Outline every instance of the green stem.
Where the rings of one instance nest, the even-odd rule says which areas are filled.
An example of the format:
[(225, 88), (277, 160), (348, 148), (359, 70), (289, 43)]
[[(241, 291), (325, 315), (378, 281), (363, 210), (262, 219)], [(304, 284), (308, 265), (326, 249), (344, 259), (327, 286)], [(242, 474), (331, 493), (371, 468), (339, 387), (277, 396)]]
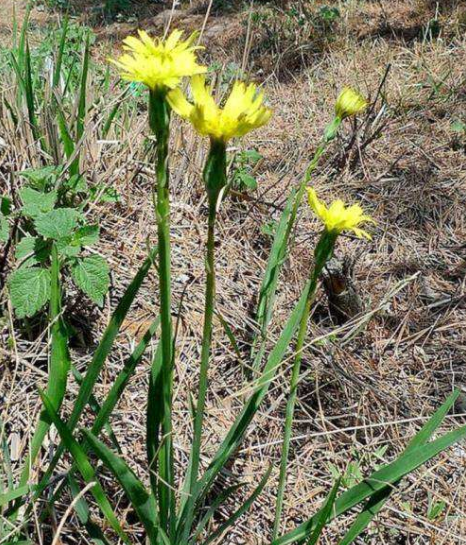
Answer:
[[(335, 117), (326, 127), (322, 141), (316, 150), (312, 159), (309, 164), (304, 176), (298, 188), (290, 215), (281, 247), (281, 252), (277, 260), (278, 263), (282, 263), (285, 257), (291, 232), (295, 224), (297, 214), (306, 190), (306, 188), (310, 181), (312, 174), (317, 166), (322, 155), (331, 141), (335, 139), (342, 121), (340, 117)], [(259, 349), (256, 350), (257, 338), (253, 343), (253, 362), (252, 366), (253, 370), (258, 370), (261, 364), (266, 349), (267, 333), (271, 317), (272, 309), (275, 297), (275, 288), (272, 288), (272, 294), (268, 298), (260, 303), (263, 305), (265, 318), (261, 325)], [(278, 275), (274, 280), (274, 286), (276, 286), (278, 279)]]
[[(164, 90), (151, 91), (149, 115), (151, 128), (157, 139), (156, 187), (153, 191), (153, 196), (157, 227), (159, 249), (158, 253), (159, 261), (158, 266), (160, 301), (161, 343), (161, 368), (152, 374), (157, 383), (149, 388), (150, 402), (154, 402), (153, 395), (161, 396), (160, 401), (156, 400), (158, 415), (153, 422), (147, 421), (149, 466), (151, 475), (155, 475), (157, 461), (160, 480), (155, 484), (156, 476), (151, 481), (158, 492), (161, 526), (171, 536), (175, 524), (174, 466), (172, 427), (172, 400), (174, 355), (171, 310), (171, 271), (170, 228), (169, 178), (168, 159), (170, 111)], [(153, 367), (159, 367), (155, 357)]]
[(215, 227), (217, 206), (220, 193), (222, 189), (226, 184), (226, 148), (224, 142), (213, 140), (204, 171), (204, 178), (209, 200), (209, 206), (208, 229), (206, 259), (205, 265), (206, 271), (206, 285), (203, 332), (198, 397), (195, 413), (193, 441), (191, 451), (190, 462), (186, 478), (188, 497), (187, 515), (184, 522), (181, 544), (187, 541), (194, 516), (195, 504), (192, 493), (196, 485), (199, 470), (205, 407), (208, 384), (208, 374), (212, 340), (213, 322), (215, 307)]
[[(49, 322), (51, 326), (51, 345), (47, 392), (56, 412), (60, 409), (66, 390), (68, 375), (70, 367), (70, 362), (67, 333), (61, 313), (60, 261), (56, 244), (52, 245), (51, 276), (51, 295), (49, 309)], [(50, 426), (50, 421), (45, 412), (41, 412), (39, 421), (31, 442), (30, 453), (26, 460), (20, 479), (20, 487), (28, 482), (31, 467), (39, 453), (43, 442)]]
[(318, 279), (327, 260), (331, 257), (336, 239), (335, 234), (324, 231), (319, 241), (315, 251), (315, 264), (311, 279), (311, 284), (303, 315), (300, 323), (290, 384), (290, 391), (286, 407), (285, 426), (284, 431), (283, 446), (281, 455), (279, 479), (276, 502), (275, 515), (272, 540), (276, 539), (279, 533), (281, 516), (283, 508), (283, 503), (286, 481), (287, 468), (294, 415), (303, 349), (307, 331), (310, 312), (316, 289)]

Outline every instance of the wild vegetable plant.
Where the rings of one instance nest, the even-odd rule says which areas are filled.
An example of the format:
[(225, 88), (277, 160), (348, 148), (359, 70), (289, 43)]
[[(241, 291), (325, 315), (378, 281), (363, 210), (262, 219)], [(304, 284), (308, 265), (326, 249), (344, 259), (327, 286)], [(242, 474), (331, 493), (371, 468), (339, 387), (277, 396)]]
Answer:
[[(59, 238), (44, 236), (42, 227), (36, 222), (52, 211), (41, 210), (37, 220), (30, 214), (31, 228), (51, 243), (51, 298), (49, 306), (51, 334), (50, 373), (63, 378), (58, 386), (51, 382), (46, 392), (40, 392), (45, 407), (18, 487), (10, 483), (0, 498), (0, 506), (7, 506), (3, 517), (12, 525), (11, 542), (21, 543), (28, 534), (27, 519), (35, 502), (49, 489), (52, 505), (67, 487), (75, 499), (78, 516), (93, 543), (108, 544), (110, 539), (92, 518), (90, 506), (80, 491), (79, 472), (107, 523), (124, 543), (131, 543), (100, 480), (94, 456), (115, 476), (144, 531), (144, 539), (152, 545), (188, 545), (228, 542), (228, 532), (261, 494), (273, 469), (267, 467), (250, 495), (223, 524), (214, 525), (214, 514), (243, 487), (237, 484), (215, 493), (214, 484), (237, 451), (293, 344), (294, 359), (286, 414), (274, 526), (267, 538), (272, 545), (295, 543), (316, 544), (330, 521), (360, 507), (360, 511), (340, 544), (353, 543), (384, 505), (403, 477), (466, 436), (466, 426), (431, 440), (458, 395), (454, 392), (393, 462), (377, 467), (372, 474), (340, 493), (341, 478), (337, 478), (320, 510), (290, 532), (282, 533), (281, 521), (290, 439), (302, 356), (308, 333), (308, 321), (320, 276), (342, 233), (349, 232), (360, 238), (371, 238), (363, 227), (374, 222), (358, 204), (348, 205), (337, 199), (327, 206), (309, 185), (313, 171), (326, 147), (334, 140), (344, 119), (359, 114), (367, 102), (352, 89), (344, 89), (337, 100), (334, 116), (301, 182), (291, 192), (275, 232), (270, 257), (261, 287), (257, 311), (258, 333), (251, 349), (249, 365), (251, 376), (250, 393), (237, 417), (204, 470), (201, 461), (209, 367), (215, 362), (211, 351), (216, 300), (215, 251), (217, 214), (227, 190), (227, 143), (267, 124), (273, 114), (255, 85), (236, 81), (223, 105), (216, 102), (204, 75), (207, 70), (197, 61), (196, 33), (184, 41), (180, 31), (175, 31), (164, 40), (153, 40), (145, 32), (125, 40), (126, 53), (115, 62), (125, 80), (144, 84), (149, 90), (149, 125), (157, 141), (157, 155), (152, 196), (159, 244), (145, 261), (119, 303), (83, 378), (69, 418), (65, 420), (60, 414), (69, 363), (66, 333), (62, 324), (60, 271), (63, 261), (77, 256), (60, 255)], [(211, 142), (203, 173), (208, 209), (205, 270), (206, 280), (204, 322), (197, 394), (192, 401), (193, 434), (188, 463), (180, 475), (176, 475), (172, 418), (177, 348), (172, 322), (169, 159), (170, 123), (173, 112), (191, 123), (195, 130)], [(160, 323), (159, 340), (149, 377), (146, 429), (148, 483), (142, 482), (118, 450), (108, 421)], [(269, 335), (280, 273), (286, 259), (302, 200), (307, 193), (309, 206), (322, 222), (322, 230), (313, 252), (314, 261), (300, 296), (272, 348)], [(153, 262), (157, 261), (160, 313), (123, 366), (101, 407), (93, 400), (93, 390), (124, 319)], [(29, 471), (42, 445), (43, 438), (53, 423), (61, 439), (37, 484), (29, 483)], [(66, 450), (74, 460), (56, 487), (54, 473)], [(88, 404), (96, 414), (93, 424), (77, 433), (78, 421)], [(179, 86), (185, 77), (191, 78), (190, 95), (185, 95)], [(80, 227), (76, 224), (66, 235), (73, 240)], [(105, 427), (109, 438), (99, 437)]]

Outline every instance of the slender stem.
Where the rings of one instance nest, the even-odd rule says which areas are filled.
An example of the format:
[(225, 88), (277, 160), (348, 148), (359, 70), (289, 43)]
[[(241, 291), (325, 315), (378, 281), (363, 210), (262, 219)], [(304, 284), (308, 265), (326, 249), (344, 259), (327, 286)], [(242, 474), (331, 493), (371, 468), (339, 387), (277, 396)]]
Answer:
[[(161, 526), (171, 536), (175, 525), (174, 465), (172, 431), (172, 400), (174, 355), (171, 310), (171, 267), (169, 178), (168, 157), (170, 112), (163, 89), (150, 92), (150, 125), (156, 136), (157, 144), (156, 187), (153, 191), (153, 196), (157, 227), (158, 241), (158, 266), (160, 301), (161, 343), (161, 358), (160, 369), (158, 359), (154, 358), (154, 368), (151, 378), (153, 388), (149, 388), (150, 403), (154, 403), (154, 396), (162, 395), (160, 401), (156, 401), (158, 414), (151, 437), (150, 430), (151, 422), (148, 421), (148, 442), (149, 468), (152, 476), (155, 475), (157, 461), (160, 479), (156, 486), (158, 492)], [(160, 431), (157, 423), (161, 421), (161, 436), (159, 440)]]
[(194, 518), (195, 503), (193, 493), (196, 486), (199, 471), (203, 425), (208, 382), (208, 374), (212, 340), (213, 321), (215, 306), (215, 228), (217, 205), (221, 190), (226, 184), (226, 148), (224, 143), (220, 141), (212, 141), (209, 155), (204, 171), (204, 177), (209, 203), (208, 231), (205, 268), (206, 268), (206, 285), (204, 319), (198, 396), (195, 414), (193, 440), (188, 471), (186, 477), (185, 490), (188, 494), (187, 511), (186, 516), (183, 522), (181, 543), (188, 541), (190, 529)]
[(280, 528), (280, 523), (283, 506), (288, 460), (294, 415), (303, 349), (306, 337), (311, 306), (314, 298), (318, 279), (326, 262), (332, 256), (336, 236), (330, 233), (324, 232), (321, 237), (316, 248), (315, 255), (315, 265), (311, 279), (311, 284), (304, 312), (301, 319), (296, 345), (295, 356), (290, 383), (290, 391), (286, 407), (285, 423), (282, 452), (280, 462), (279, 484), (278, 485), (272, 541), (277, 539)]
[[(285, 257), (288, 245), (288, 241), (295, 223), (298, 211), (305, 193), (307, 186), (316, 167), (322, 155), (331, 141), (335, 139), (342, 121), (340, 117), (335, 117), (328, 125), (325, 130), (323, 138), (307, 168), (304, 176), (299, 185), (290, 215), (281, 247), (281, 252), (277, 260), (278, 263), (282, 263)], [(264, 312), (265, 318), (262, 323), (260, 333), (253, 342), (253, 358), (252, 370), (258, 370), (262, 361), (266, 349), (267, 333), (275, 297), (274, 290), (262, 304), (264, 305)], [(259, 349), (255, 349), (260, 337)]]
[[(47, 394), (53, 404), (55, 411), (59, 410), (66, 392), (68, 374), (70, 367), (70, 359), (68, 349), (68, 337), (61, 313), (61, 292), (60, 271), (61, 265), (56, 244), (52, 245), (51, 274), (51, 295), (49, 309), (49, 318), (51, 338), (51, 346), (48, 379)], [(29, 478), (30, 468), (35, 461), (40, 451), (42, 444), (50, 426), (50, 421), (45, 412), (41, 412), (39, 421), (31, 442), (30, 453), (26, 460), (20, 479), (20, 486), (25, 485)]]

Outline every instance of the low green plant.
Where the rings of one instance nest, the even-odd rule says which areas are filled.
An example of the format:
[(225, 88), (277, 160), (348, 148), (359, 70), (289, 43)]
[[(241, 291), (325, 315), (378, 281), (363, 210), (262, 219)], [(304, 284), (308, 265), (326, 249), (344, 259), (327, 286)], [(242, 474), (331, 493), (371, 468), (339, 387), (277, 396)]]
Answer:
[(257, 181), (254, 175), (254, 169), (258, 162), (262, 159), (262, 155), (255, 149), (249, 150), (239, 151), (234, 157), (232, 168), (233, 172), (231, 176), (230, 188), (240, 192), (247, 191), (253, 191), (257, 189)]
[(87, 193), (87, 187), (83, 178), (76, 176), (59, 182), (55, 181), (58, 175), (58, 170), (46, 168), (39, 171), (26, 171), (21, 174), (29, 180), (19, 192), (21, 206), (14, 215), (22, 220), (24, 236), (17, 243), (15, 252), (16, 268), (9, 278), (9, 291), (12, 304), (18, 318), (32, 317), (50, 301), (51, 286), (52, 246), (56, 247), (60, 261), (60, 271), (69, 273), (77, 287), (95, 303), (101, 306), (109, 287), (109, 268), (104, 258), (96, 254), (88, 256), (83, 254), (88, 248), (98, 243), (100, 227), (96, 224), (88, 224), (82, 210), (82, 205), (71, 206), (81, 201), (82, 195)]

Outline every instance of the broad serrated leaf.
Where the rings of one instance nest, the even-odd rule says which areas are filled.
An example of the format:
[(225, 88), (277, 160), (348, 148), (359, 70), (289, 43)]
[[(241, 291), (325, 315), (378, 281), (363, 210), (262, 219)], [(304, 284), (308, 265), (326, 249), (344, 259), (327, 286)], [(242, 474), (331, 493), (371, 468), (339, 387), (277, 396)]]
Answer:
[(58, 208), (38, 217), (35, 222), (35, 227), (38, 233), (45, 238), (58, 240), (70, 236), (78, 224), (78, 220), (81, 214), (76, 210), (71, 208)]
[(104, 297), (108, 290), (110, 281), (109, 274), (109, 267), (105, 260), (99, 256), (91, 256), (75, 261), (72, 266), (71, 271), (72, 277), (76, 284), (85, 294), (89, 296), (91, 300), (102, 307)]
[(50, 297), (51, 283), (51, 279), (49, 270), (32, 266), (31, 268), (21, 268), (11, 274), (9, 281), (9, 289), (11, 301), (18, 318), (31, 317), (39, 311), (48, 301)]
[(4, 215), (0, 212), (0, 242), (7, 242), (9, 238), (9, 226), (8, 221)]
[(47, 186), (54, 178), (60, 174), (61, 168), (54, 166), (48, 166), (38, 169), (32, 169), (23, 171), (19, 173), (22, 177), (26, 178), (29, 182), (30, 187), (43, 191), (45, 190)]
[(37, 237), (27, 236), (21, 239), (16, 248), (15, 253), (15, 257), (17, 261), (23, 261), (20, 266), (30, 267), (46, 261), (50, 254), (50, 249), (47, 243), (42, 239)]
[(59, 254), (66, 257), (77, 257), (81, 251), (82, 247), (79, 241), (73, 236), (70, 236), (59, 239), (56, 243)]
[(43, 193), (32, 188), (26, 187), (19, 191), (21, 200), (23, 204), (22, 211), (23, 214), (34, 218), (38, 217), (43, 214), (52, 211), (57, 200), (57, 193), (54, 191), (47, 193)]
[(97, 243), (99, 240), (99, 235), (100, 229), (98, 225), (87, 225), (78, 229), (75, 234), (75, 239), (79, 241), (82, 246), (90, 246)]

